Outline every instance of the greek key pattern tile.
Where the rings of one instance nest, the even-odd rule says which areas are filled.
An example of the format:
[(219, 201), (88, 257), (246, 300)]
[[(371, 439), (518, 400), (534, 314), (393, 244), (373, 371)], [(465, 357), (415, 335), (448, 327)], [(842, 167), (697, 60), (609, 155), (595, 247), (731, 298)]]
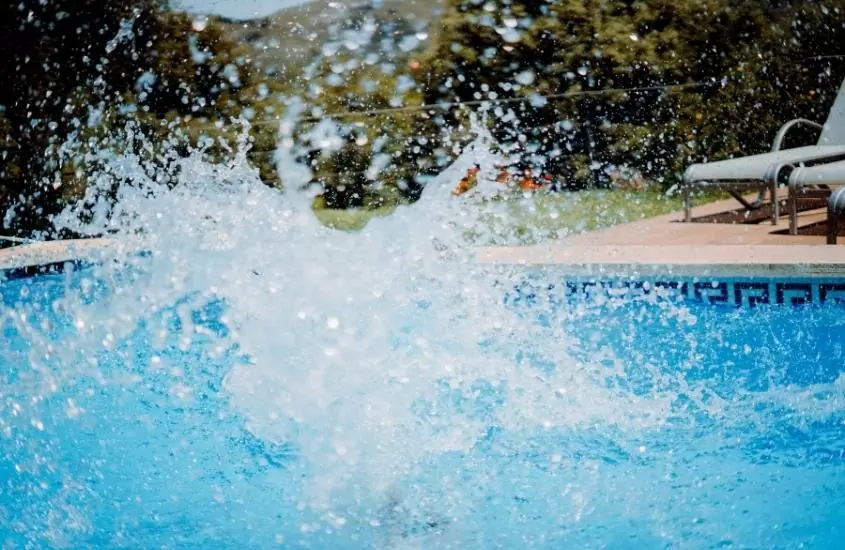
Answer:
[(86, 267), (95, 264), (93, 262), (81, 261), (67, 261), (65, 262), (59, 262), (0, 270), (0, 281), (8, 280), (25, 279), (39, 275), (54, 274), (63, 272), (72, 266), (76, 269)]
[(528, 280), (515, 287), (507, 296), (507, 302), (516, 305), (536, 305), (544, 303), (555, 305), (572, 301), (585, 301), (600, 304), (613, 300), (637, 298), (679, 300), (691, 300), (717, 305), (751, 307), (774, 305), (799, 306), (836, 304), (845, 306), (845, 278), (816, 280), (764, 279), (734, 280), (729, 279), (673, 280), (654, 279), (648, 280), (626, 280), (620, 279), (596, 280), (579, 279), (565, 280), (558, 284), (540, 284)]

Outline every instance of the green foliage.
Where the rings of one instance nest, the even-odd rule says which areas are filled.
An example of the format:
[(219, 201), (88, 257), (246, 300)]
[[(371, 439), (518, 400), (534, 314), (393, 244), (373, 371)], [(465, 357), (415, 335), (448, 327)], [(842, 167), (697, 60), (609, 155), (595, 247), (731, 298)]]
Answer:
[(93, 93), (111, 97), (96, 78), (122, 76), (120, 67), (130, 60), (125, 58), (126, 49), (118, 46), (122, 21), (133, 19), (133, 7), (148, 11), (153, 5), (147, 1), (134, 3), (117, 0), (59, 0), (47, 3), (34, 0), (0, 4), (0, 34), (3, 38), (3, 54), (0, 58), (0, 101), (7, 124), (7, 139), (12, 143), (6, 150), (3, 175), (0, 209), (5, 211), (11, 203), (21, 200), (27, 212), (22, 222), (28, 225), (43, 226), (45, 195), (55, 195), (41, 180), (57, 168), (55, 163), (44, 162), (45, 150), (70, 131), (78, 107), (87, 103)]
[[(654, 189), (644, 192), (636, 192), (615, 189), (611, 190), (587, 190), (575, 193), (539, 193), (527, 198), (521, 195), (496, 199), (494, 204), (480, 204), (482, 223), (466, 233), (466, 237), (474, 244), (482, 246), (503, 245), (527, 245), (551, 239), (559, 239), (571, 234), (598, 229), (677, 211), (682, 207), (682, 198), (678, 196), (669, 196)], [(355, 231), (363, 229), (371, 219), (391, 215), (393, 208), (382, 207), (373, 209), (327, 209), (323, 203), (316, 203), (313, 209), (317, 217), (325, 226), (344, 231)], [(713, 196), (708, 198), (725, 198)]]
[[(299, 139), (307, 151), (315, 181), (323, 187), (323, 199), (330, 208), (359, 207), (365, 205), (377, 206), (416, 197), (422, 187), (422, 178), (437, 171), (446, 161), (445, 141), (448, 137), (432, 111), (415, 108), (422, 103), (422, 88), (409, 66), (387, 67), (377, 63), (370, 63), (346, 52), (320, 63), (316, 68), (305, 95), (313, 122), (301, 124)], [(307, 139), (309, 132), (314, 132), (317, 120), (321, 126), (332, 125), (341, 138), (340, 143), (322, 143)]]
[[(838, 52), (844, 38), (842, 10), (845, 2), (760, 2), (748, 0), (645, 0), (636, 2), (619, 0), (492, 1), (449, 0), (441, 29), (425, 63), (429, 68), (426, 102), (472, 100), (490, 98), (524, 98), (552, 94), (574, 94), (570, 97), (489, 107), (490, 126), (499, 140), (524, 143), (524, 154), (576, 187), (593, 184), (596, 167), (632, 166), (652, 179), (672, 179), (692, 160), (758, 152), (768, 147), (779, 125), (797, 115), (822, 118), (845, 73), (841, 68), (805, 63), (803, 58)], [(652, 90), (575, 95), (609, 89), (645, 88), (694, 83), (703, 85), (683, 90)]]
[[(0, 110), (5, 122), (1, 137), (6, 141), (0, 173), (0, 211), (16, 208), (15, 225), (22, 231), (48, 228), (50, 214), (58, 210), (68, 198), (68, 173), (75, 173), (73, 167), (63, 166), (69, 155), (61, 148), (69, 137), (76, 137), (76, 144), (84, 148), (87, 138), (99, 139), (128, 120), (155, 118), (191, 120), (226, 120), (240, 113), (249, 102), (247, 91), (253, 86), (251, 68), (235, 44), (226, 39), (213, 21), (198, 28), (187, 16), (166, 11), (168, 3), (157, 0), (26, 0), (0, 5), (0, 30), (4, 43), (4, 53), (0, 58), (0, 79), (7, 84), (0, 88)], [(156, 122), (147, 125), (151, 133), (163, 125)]]
[[(358, 48), (334, 42), (335, 52), (303, 68), (301, 58), (275, 73), (285, 79), (264, 76), (249, 58), (256, 53), (234, 39), (233, 25), (167, 11), (166, 3), (156, 0), (25, 0), (0, 7), (0, 26), (7, 48), (0, 60), (0, 78), (10, 84), (0, 89), (0, 210), (18, 202), (20, 228), (44, 227), (48, 215), (81, 190), (86, 146), (122, 148), (113, 131), (130, 121), (170, 154), (183, 154), (200, 144), (211, 159), (225, 160), (238, 140), (237, 116), (258, 122), (250, 128), (248, 157), (267, 184), (280, 185), (274, 164), (278, 119), (287, 110), (280, 97), (301, 97), (306, 107), (293, 141), (321, 187), (320, 203), (331, 208), (377, 208), (416, 198), (427, 176), (443, 167), (465, 137), (471, 108), (419, 108), (425, 104), (508, 99), (481, 105), (480, 112), (502, 144), (516, 144), (524, 159), (574, 188), (608, 184), (614, 167), (632, 167), (649, 179), (671, 183), (689, 162), (765, 151), (780, 123), (798, 116), (823, 120), (845, 72), (845, 64), (837, 59), (810, 59), (843, 53), (845, 0), (808, 1), (696, 0), (448, 0), (429, 49), (422, 53), (395, 47), (400, 36), (414, 31), (402, 13), (391, 13), (389, 23), (359, 12), (359, 26), (377, 24), (379, 40)], [(59, 146), (71, 135), (83, 150), (59, 153)], [(162, 150), (142, 150), (153, 166), (166, 156)], [(696, 85), (681, 89), (664, 89), (675, 84)], [(795, 139), (814, 140), (811, 132)], [(394, 44), (383, 50), (381, 40)]]
[(152, 46), (144, 49), (138, 66), (149, 67), (145, 75), (149, 78), (139, 86), (138, 103), (159, 116), (175, 113), (197, 116), (237, 116), (244, 106), (236, 92), (249, 86), (253, 77), (252, 69), (247, 61), (245, 48), (236, 44), (225, 36), (221, 27), (212, 20), (197, 26), (186, 13), (164, 12), (158, 15), (155, 29), (151, 32)]

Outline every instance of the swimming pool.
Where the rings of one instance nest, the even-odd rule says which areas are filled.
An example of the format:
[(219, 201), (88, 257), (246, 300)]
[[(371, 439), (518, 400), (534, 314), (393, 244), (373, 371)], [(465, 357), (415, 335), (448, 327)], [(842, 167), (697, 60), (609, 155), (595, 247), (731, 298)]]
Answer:
[[(845, 384), (842, 374), (845, 311), (835, 299), (806, 306), (738, 303), (724, 308), (694, 298), (656, 300), (650, 292), (601, 300), (551, 300), (545, 295), (510, 303), (472, 340), (453, 337), (471, 315), (469, 305), (446, 319), (423, 294), (392, 302), (385, 332), (369, 331), (381, 374), (373, 376), (363, 355), (354, 357), (367, 388), (352, 379), (317, 383), (312, 375), (346, 374), (310, 366), (292, 346), (309, 347), (312, 336), (327, 344), (314, 349), (329, 360), (344, 355), (343, 339), (368, 338), (353, 331), (333, 342), (345, 318), (321, 317), (319, 324), (289, 325), (289, 334), (277, 334), (275, 379), (263, 373), (247, 394), (242, 391), (260, 362), (226, 299), (187, 291), (141, 306), (149, 275), (143, 269), (106, 275), (91, 268), (7, 281), (1, 284), (3, 335), (0, 353), (0, 539), (10, 546), (227, 548), (231, 547), (392, 548), (838, 548), (845, 534)], [(253, 402), (286, 392), (301, 387), (314, 408), (269, 408), (268, 419), (288, 409), (302, 416), (278, 438), (262, 426)], [(371, 306), (386, 298), (373, 296), (360, 319), (388, 314)], [(529, 283), (545, 290), (561, 282), (534, 278)], [(462, 362), (492, 366), (462, 371)], [(358, 407), (369, 409), (347, 422)]]

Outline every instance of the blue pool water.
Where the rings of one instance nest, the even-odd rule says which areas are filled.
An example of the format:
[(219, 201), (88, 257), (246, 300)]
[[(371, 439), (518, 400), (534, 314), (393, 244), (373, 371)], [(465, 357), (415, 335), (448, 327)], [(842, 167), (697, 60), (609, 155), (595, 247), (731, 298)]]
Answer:
[[(255, 361), (230, 318), (228, 301), (187, 294), (155, 307), (130, 309), (114, 295), (132, 288), (131, 284), (116, 285), (82, 272), (2, 282), (0, 372), (0, 540), (9, 547), (257, 548), (840, 548), (845, 532), (845, 382), (842, 376), (845, 321), (842, 305), (721, 308), (694, 301), (629, 300), (601, 305), (516, 305), (507, 310), (520, 334), (508, 334), (508, 326), (491, 328), (482, 339), (458, 343), (451, 355), (506, 361), (517, 370), (500, 378), (479, 376), (460, 386), (446, 380), (424, 387), (405, 403), (411, 420), (398, 426), (403, 446), (414, 447), (416, 423), (447, 432), (466, 423), (479, 428), (471, 445), (435, 446), (418, 455), (384, 490), (369, 486), (375, 477), (337, 476), (328, 504), (316, 505), (311, 489), (326, 463), (303, 459), (310, 442), (319, 440), (302, 421), (296, 436), (283, 441), (251, 427), (252, 419), (226, 381), (233, 369), (250, 369)], [(424, 336), (436, 347), (438, 317), (425, 300), (411, 300), (380, 344), (400, 358), (425, 356), (411, 347)], [(279, 379), (280, 387), (313, 383), (300, 373)], [(385, 378), (381, 396), (411, 383)], [(554, 400), (541, 399), (531, 380), (548, 388)], [(102, 313), (98, 327), (91, 328), (91, 311)], [(278, 370), (294, 369), (281, 354)], [(314, 407), (332, 407), (315, 394)]]

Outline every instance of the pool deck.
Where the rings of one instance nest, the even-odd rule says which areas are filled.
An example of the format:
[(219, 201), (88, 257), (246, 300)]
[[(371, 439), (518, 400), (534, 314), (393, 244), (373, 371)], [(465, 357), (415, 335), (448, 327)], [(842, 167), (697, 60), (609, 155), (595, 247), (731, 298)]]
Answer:
[[(757, 224), (697, 223), (683, 223), (682, 211), (599, 230), (572, 235), (562, 239), (534, 246), (483, 248), (478, 253), (477, 260), (486, 264), (535, 266), (552, 266), (569, 274), (594, 276), (611, 274), (626, 275), (671, 274), (682, 276), (729, 275), (814, 276), (845, 275), (845, 246), (825, 244), (825, 236), (788, 235), (788, 218), (782, 217), (777, 227), (767, 220)], [(693, 209), (693, 217), (705, 216), (735, 209), (739, 203), (732, 199), (702, 205)], [(825, 209), (806, 211), (799, 215), (799, 227), (804, 227), (827, 219)]]
[(69, 262), (98, 262), (127, 252), (140, 250), (139, 243), (131, 240), (122, 240), (107, 238), (93, 238), (89, 239), (36, 242), (0, 249), (0, 271), (9, 272), (32, 270), (32, 268), (57, 266)]
[[(477, 260), (484, 265), (547, 267), (568, 275), (589, 276), (628, 276), (667, 275), (700, 277), (710, 275), (800, 277), (845, 277), (845, 246), (825, 244), (825, 236), (787, 235), (788, 219), (784, 217), (776, 227), (767, 221), (756, 224), (682, 223), (683, 212), (678, 212), (600, 230), (572, 235), (562, 239), (534, 246), (482, 248), (477, 252)], [(96, 261), (140, 249), (139, 242), (100, 238), (92, 239), (40, 242), (0, 249), (0, 271), (29, 270), (38, 266), (58, 265), (71, 261)], [(693, 216), (707, 216), (736, 208), (738, 203), (734, 199), (701, 205), (693, 210)], [(823, 221), (826, 215), (824, 209), (801, 213), (799, 227)]]

